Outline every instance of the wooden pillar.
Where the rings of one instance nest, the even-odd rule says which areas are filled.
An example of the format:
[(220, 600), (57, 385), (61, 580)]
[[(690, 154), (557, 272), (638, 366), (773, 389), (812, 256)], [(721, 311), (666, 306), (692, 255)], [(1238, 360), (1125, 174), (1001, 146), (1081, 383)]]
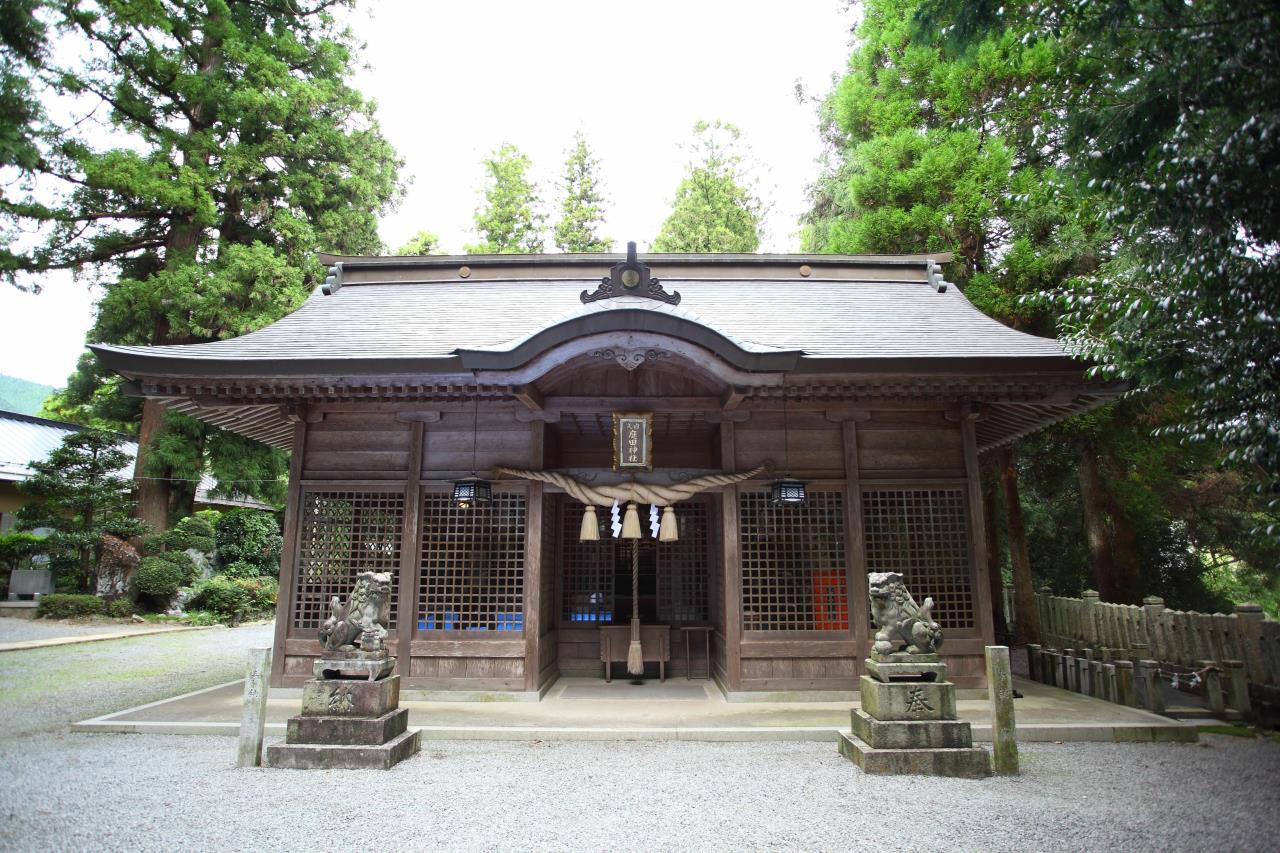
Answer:
[(418, 595), (420, 566), (421, 478), (425, 440), (425, 423), (415, 420), (410, 427), (410, 441), (404, 495), (404, 509), (398, 584), (397, 643), (397, 672), (403, 680), (411, 677), (411, 647), (418, 619)]
[(301, 417), (294, 421), (291, 451), (289, 480), (284, 521), (276, 621), (270, 670), (272, 686), (282, 686), (285, 661), (285, 644), (296, 598), (296, 567), (300, 529), (302, 489), (301, 483), (306, 440), (307, 424)]
[(995, 643), (991, 586), (982, 576), (988, 570), (988, 548), (984, 518), (984, 501), (977, 455), (975, 425), (978, 415), (970, 410), (961, 416), (961, 428), (967, 484), (971, 546), (971, 581), (975, 599), (975, 623), (986, 646)]
[(861, 673), (861, 662), (868, 654), (868, 644), (871, 633), (867, 606), (867, 573), (861, 499), (860, 470), (858, 454), (857, 421), (869, 419), (869, 413), (861, 413), (853, 418), (842, 422), (844, 465), (846, 481), (845, 494), (845, 526), (849, 628), (855, 645), (855, 673)]
[[(543, 544), (543, 507), (544, 483), (532, 482), (527, 486), (523, 594), (523, 632), (525, 641), (524, 678), (526, 691), (538, 691), (540, 684), (542, 626), (541, 622), (542, 572), (551, 570), (542, 564)], [(544, 468), (545, 422), (532, 422), (531, 427), (531, 445), (530, 464), (535, 471)]]
[[(728, 690), (741, 690), (741, 586), (738, 485), (730, 485), (723, 488), (722, 497), (723, 572), (726, 686)], [(734, 433), (734, 422), (726, 421), (721, 424), (721, 468), (725, 471), (734, 471), (736, 464)]]

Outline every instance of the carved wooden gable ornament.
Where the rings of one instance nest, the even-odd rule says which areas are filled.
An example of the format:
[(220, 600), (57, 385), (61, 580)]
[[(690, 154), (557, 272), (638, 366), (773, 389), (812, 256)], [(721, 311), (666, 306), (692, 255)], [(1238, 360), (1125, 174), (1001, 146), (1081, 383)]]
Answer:
[(585, 304), (601, 300), (625, 296), (649, 298), (673, 305), (678, 305), (681, 300), (680, 292), (667, 293), (662, 287), (658, 279), (652, 276), (649, 265), (638, 261), (635, 241), (627, 243), (627, 260), (613, 266), (609, 274), (603, 277), (600, 286), (593, 292), (583, 290), (580, 295), (581, 301)]

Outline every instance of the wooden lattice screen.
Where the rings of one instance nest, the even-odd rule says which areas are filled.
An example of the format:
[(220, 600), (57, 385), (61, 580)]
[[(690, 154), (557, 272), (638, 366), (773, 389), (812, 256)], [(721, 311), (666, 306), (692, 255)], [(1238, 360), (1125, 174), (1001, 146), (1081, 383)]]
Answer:
[(927, 595), (935, 600), (934, 617), (945, 630), (971, 628), (976, 624), (971, 580), (970, 547), (965, 490), (958, 488), (915, 488), (911, 489), (866, 489), (862, 494), (866, 565), (869, 572), (899, 572), (916, 600), (922, 603)]
[(848, 630), (848, 618), (843, 498), (841, 491), (810, 491), (804, 506), (774, 506), (765, 491), (745, 491), (740, 494), (739, 530), (742, 579), (742, 611), (744, 631)]
[(398, 573), (403, 525), (404, 501), (402, 493), (330, 489), (303, 492), (295, 587), (291, 627), (301, 629), (316, 629), (330, 616), (330, 599), (335, 595), (345, 602), (357, 575), (366, 571), (388, 572), (392, 574), (389, 628), (395, 628), (398, 614)]
[(425, 492), (422, 497), (422, 521), (417, 627), (419, 631), (487, 631), (522, 632), (526, 498), (522, 493), (494, 493), (491, 504), (464, 509), (457, 508), (448, 493)]
[(657, 603), (659, 621), (671, 624), (705, 624), (708, 620), (708, 518), (707, 505), (702, 501), (680, 503), (675, 510), (678, 519), (679, 539), (673, 543), (659, 543), (657, 549)]
[(614, 614), (614, 565), (607, 510), (596, 510), (602, 528), (600, 541), (581, 542), (579, 537), (584, 509), (577, 501), (561, 501), (561, 540), (560, 567), (562, 574), (562, 610), (561, 617), (564, 622), (588, 625), (611, 622)]

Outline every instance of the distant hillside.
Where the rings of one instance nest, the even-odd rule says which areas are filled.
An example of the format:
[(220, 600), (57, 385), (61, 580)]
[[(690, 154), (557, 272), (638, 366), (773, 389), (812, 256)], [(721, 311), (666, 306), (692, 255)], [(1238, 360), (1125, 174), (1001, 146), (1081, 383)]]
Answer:
[(0, 409), (30, 415), (36, 415), (46, 397), (56, 389), (52, 386), (40, 384), (22, 379), (0, 374)]

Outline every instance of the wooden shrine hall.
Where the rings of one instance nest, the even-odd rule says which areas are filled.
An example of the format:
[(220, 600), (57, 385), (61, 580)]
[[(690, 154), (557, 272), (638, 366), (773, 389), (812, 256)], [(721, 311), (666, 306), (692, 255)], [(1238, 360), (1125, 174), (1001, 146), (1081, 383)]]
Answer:
[(293, 686), (309, 678), (332, 595), (346, 597), (358, 573), (393, 574), (389, 644), (406, 688), (542, 693), (559, 675), (600, 676), (609, 657), (616, 673), (626, 659), (630, 621), (638, 617), (647, 677), (711, 673), (725, 692), (856, 689), (871, 635), (864, 577), (871, 571), (900, 571), (919, 602), (932, 596), (952, 679), (961, 686), (983, 686), (983, 646), (994, 641), (978, 466), (981, 453), (1113, 398), (1120, 389), (1095, 380), (1054, 341), (1021, 334), (983, 315), (940, 275), (947, 256), (655, 255), (639, 258), (617, 255), (322, 257), (329, 277), (298, 310), (264, 329), (225, 341), (162, 347), (92, 346), (104, 364), (165, 406), (292, 453), (271, 682)]

